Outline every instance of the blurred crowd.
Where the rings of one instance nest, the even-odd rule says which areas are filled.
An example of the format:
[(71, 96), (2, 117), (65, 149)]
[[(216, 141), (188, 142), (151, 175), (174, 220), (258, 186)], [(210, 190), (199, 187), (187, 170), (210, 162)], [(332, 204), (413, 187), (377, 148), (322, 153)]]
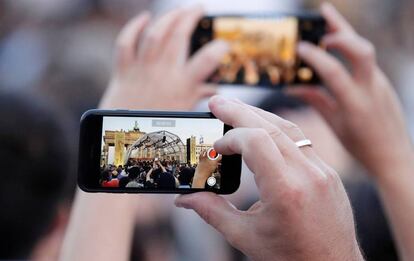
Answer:
[[(179, 161), (167, 160), (160, 160), (156, 158), (149, 160), (130, 159), (125, 166), (120, 165), (117, 167), (111, 164), (101, 167), (101, 178), (99, 183), (103, 187), (138, 188), (156, 189), (157, 188), (162, 189), (189, 188), (206, 188), (205, 184), (209, 176), (213, 175), (214, 178), (219, 180), (220, 176), (218, 169), (220, 160), (211, 160), (206, 156), (202, 156), (206, 153), (202, 151), (199, 164), (180, 163)], [(214, 184), (219, 189), (219, 182)]]
[[(19, 249), (12, 248), (13, 242), (19, 242), (19, 233), (25, 233), (29, 239), (38, 236), (37, 252), (31, 254), (33, 260), (56, 259), (66, 226), (75, 190), (78, 124), (80, 116), (88, 109), (97, 107), (111, 76), (113, 51), (116, 36), (126, 21), (138, 13), (147, 10), (157, 15), (180, 5), (188, 5), (201, 1), (132, 0), (39, 0), (2, 0), (0, 4), (0, 90), (19, 90), (28, 93), (28, 100), (12, 96), (0, 101), (0, 116), (1, 126), (15, 131), (13, 139), (9, 137), (10, 144), (18, 144), (23, 152), (27, 144), (44, 141), (49, 150), (66, 151), (64, 158), (51, 158), (39, 163), (49, 167), (37, 173), (31, 173), (29, 178), (22, 177), (28, 188), (56, 188), (48, 194), (42, 195), (42, 191), (24, 191), (30, 195), (36, 195), (47, 203), (39, 205), (34, 204), (36, 198), (7, 198), (13, 194), (12, 187), (2, 191), (2, 209), (12, 209), (13, 204), (29, 206), (23, 217), (18, 213), (12, 213), (0, 223), (15, 220), (14, 225), (1, 229), (2, 238), (11, 244), (2, 244), (0, 253), (15, 252), (25, 253), (34, 246), (21, 244)], [(361, 245), (368, 260), (397, 260), (396, 250), (374, 186), (361, 167), (352, 159), (317, 113), (302, 103), (279, 93), (258, 88), (253, 90), (240, 86), (233, 87), (223, 86), (218, 90), (225, 95), (234, 96), (279, 115), (298, 124), (315, 145), (315, 149), (323, 159), (341, 174), (352, 203)], [(243, 254), (226, 243), (222, 237), (194, 214), (180, 211), (172, 206), (172, 196), (144, 196), (137, 204), (136, 223), (133, 236), (131, 260), (248, 260)], [(378, 63), (389, 77), (401, 98), (410, 130), (414, 135), (414, 116), (411, 112), (414, 108), (414, 35), (411, 30), (414, 23), (414, 2), (409, 0), (356, 0), (344, 1), (332, 1), (361, 35), (372, 41), (377, 48)], [(166, 172), (175, 187), (190, 186), (197, 166), (182, 166), (173, 162), (132, 162), (130, 166), (110, 166), (102, 170), (101, 186), (148, 187), (163, 183), (160, 177)], [(241, 0), (208, 1), (202, 1), (208, 13), (234, 12), (239, 13), (270, 11), (298, 11), (316, 8), (321, 2), (316, 0), (278, 1), (253, 1)], [(227, 197), (239, 208), (246, 209), (259, 197), (251, 174), (247, 176), (248, 169), (244, 167), (240, 192)], [(30, 172), (30, 166), (18, 166), (18, 160), (1, 154), (0, 160), (2, 165), (10, 164), (14, 170), (6, 175)], [(33, 103), (38, 109), (27, 115), (15, 117), (13, 112)], [(37, 216), (38, 210), (48, 206), (53, 206), (50, 212)], [(62, 176), (53, 177), (42, 175), (49, 170)], [(29, 151), (31, 162), (36, 160), (36, 151)], [(205, 103), (200, 103), (196, 109), (206, 110)], [(58, 119), (59, 126), (49, 126), (56, 123), (50, 119)], [(113, 223), (122, 222), (122, 214)], [(36, 148), (40, 151), (47, 149), (40, 145)], [(34, 230), (30, 225), (34, 223), (38, 224)], [(41, 119), (37, 118), (39, 114), (46, 115)], [(2, 146), (9, 145), (1, 139)], [(30, 132), (33, 128), (41, 131)], [(52, 218), (57, 213), (58, 219)]]

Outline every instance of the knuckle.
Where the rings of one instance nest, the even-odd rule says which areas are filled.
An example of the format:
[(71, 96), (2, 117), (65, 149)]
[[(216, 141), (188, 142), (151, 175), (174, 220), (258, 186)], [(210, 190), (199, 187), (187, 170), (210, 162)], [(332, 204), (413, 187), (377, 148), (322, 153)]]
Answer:
[(298, 125), (287, 120), (283, 120), (281, 124), (281, 128), (290, 138), (295, 140), (298, 139), (303, 139), (304, 137), (304, 135), (302, 131)]
[(310, 171), (313, 173), (310, 173), (313, 178), (312, 179), (314, 185), (317, 190), (321, 192), (325, 192), (327, 189), (333, 185), (337, 184), (340, 180), (339, 176), (337, 174), (331, 167), (325, 165), (324, 170), (321, 170), (317, 168), (312, 168), (314, 169)]
[(314, 173), (314, 175), (312, 179), (314, 186), (320, 191), (325, 191), (327, 187), (328, 188), (330, 183), (329, 180), (328, 176), (324, 173), (318, 172), (319, 173)]
[(299, 129), (298, 125), (297, 125), (294, 123), (287, 120), (284, 120), (283, 118), (281, 125), (282, 123), (282, 128), (287, 130), (292, 129)]
[(326, 77), (324, 78), (330, 79), (334, 79), (338, 77), (341, 73), (341, 68), (339, 64), (340, 63), (334, 62), (333, 63), (329, 65), (331, 66), (327, 66), (322, 70), (325, 70), (321, 73)]
[(161, 36), (152, 30), (152, 31), (148, 33), (147, 37), (147, 41), (148, 41), (150, 47), (154, 47), (152, 46), (158, 44), (161, 40)]
[(337, 172), (332, 168), (328, 166), (327, 167), (327, 171), (326, 169), (325, 173), (327, 177), (329, 182), (334, 183), (341, 183), (341, 180)]
[(256, 129), (254, 129), (248, 136), (246, 141), (248, 146), (252, 148), (257, 148), (255, 147), (262, 146), (260, 145), (269, 141), (269, 135), (264, 129), (258, 128)]
[(375, 59), (376, 55), (376, 50), (374, 45), (370, 42), (368, 40), (362, 39), (362, 46), (361, 50), (362, 58), (365, 59), (370, 60), (370, 61)]
[(305, 192), (303, 188), (301, 186), (297, 185), (290, 185), (285, 188), (285, 189), (281, 194), (280, 199), (282, 214), (289, 215), (295, 210), (304, 208), (305, 196)]

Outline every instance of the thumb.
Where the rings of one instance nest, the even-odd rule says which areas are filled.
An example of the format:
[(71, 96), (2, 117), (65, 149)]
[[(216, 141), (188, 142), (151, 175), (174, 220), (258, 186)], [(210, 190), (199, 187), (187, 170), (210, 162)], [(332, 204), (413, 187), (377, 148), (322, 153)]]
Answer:
[(241, 224), (243, 220), (242, 212), (235, 208), (231, 203), (221, 196), (218, 195), (211, 192), (199, 192), (196, 193), (178, 196), (175, 201), (175, 205), (178, 207), (194, 210), (204, 221), (212, 226), (226, 238), (230, 243), (234, 242), (237, 238), (241, 238), (240, 232), (243, 231)]

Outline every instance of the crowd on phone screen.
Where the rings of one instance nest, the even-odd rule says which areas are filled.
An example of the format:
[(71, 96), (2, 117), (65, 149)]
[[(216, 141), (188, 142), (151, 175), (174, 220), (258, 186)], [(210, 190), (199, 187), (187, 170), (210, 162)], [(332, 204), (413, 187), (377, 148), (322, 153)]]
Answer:
[(130, 159), (125, 166), (120, 165), (116, 166), (111, 164), (101, 169), (101, 178), (100, 183), (102, 187), (136, 188), (156, 188), (163, 189), (186, 188), (191, 188), (192, 182), (197, 164), (180, 163), (179, 161), (171, 160), (163, 160), (159, 161), (158, 159), (148, 160), (142, 160)]

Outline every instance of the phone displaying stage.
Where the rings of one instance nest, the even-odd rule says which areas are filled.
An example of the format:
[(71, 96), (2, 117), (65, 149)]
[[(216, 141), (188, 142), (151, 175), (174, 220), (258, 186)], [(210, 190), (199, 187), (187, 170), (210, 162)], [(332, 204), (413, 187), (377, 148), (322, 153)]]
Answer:
[(163, 193), (184, 193), (207, 190), (222, 194), (232, 193), (238, 188), (240, 180), (241, 164), (240, 155), (221, 156), (213, 147), (214, 142), (221, 138), (231, 127), (224, 124), (209, 113), (198, 113), (106, 111), (94, 110), (89, 112), (82, 118), (81, 125), (80, 150), (78, 184), (84, 190), (90, 192), (121, 192), (138, 193), (142, 192)]
[(299, 16), (278, 14), (278, 15), (244, 16), (208, 16), (201, 19), (192, 37), (192, 54), (207, 43), (215, 39), (223, 40), (229, 43), (231, 49), (223, 58), (219, 67), (209, 80), (211, 82), (225, 84), (240, 84), (252, 86), (263, 86), (273, 88), (279, 88), (283, 86), (297, 84), (316, 84), (320, 81), (313, 70), (299, 59), (296, 54), (297, 43), (302, 40), (311, 42), (315, 44), (320, 44), (320, 40), (325, 33), (325, 21), (320, 15), (303, 15)]

